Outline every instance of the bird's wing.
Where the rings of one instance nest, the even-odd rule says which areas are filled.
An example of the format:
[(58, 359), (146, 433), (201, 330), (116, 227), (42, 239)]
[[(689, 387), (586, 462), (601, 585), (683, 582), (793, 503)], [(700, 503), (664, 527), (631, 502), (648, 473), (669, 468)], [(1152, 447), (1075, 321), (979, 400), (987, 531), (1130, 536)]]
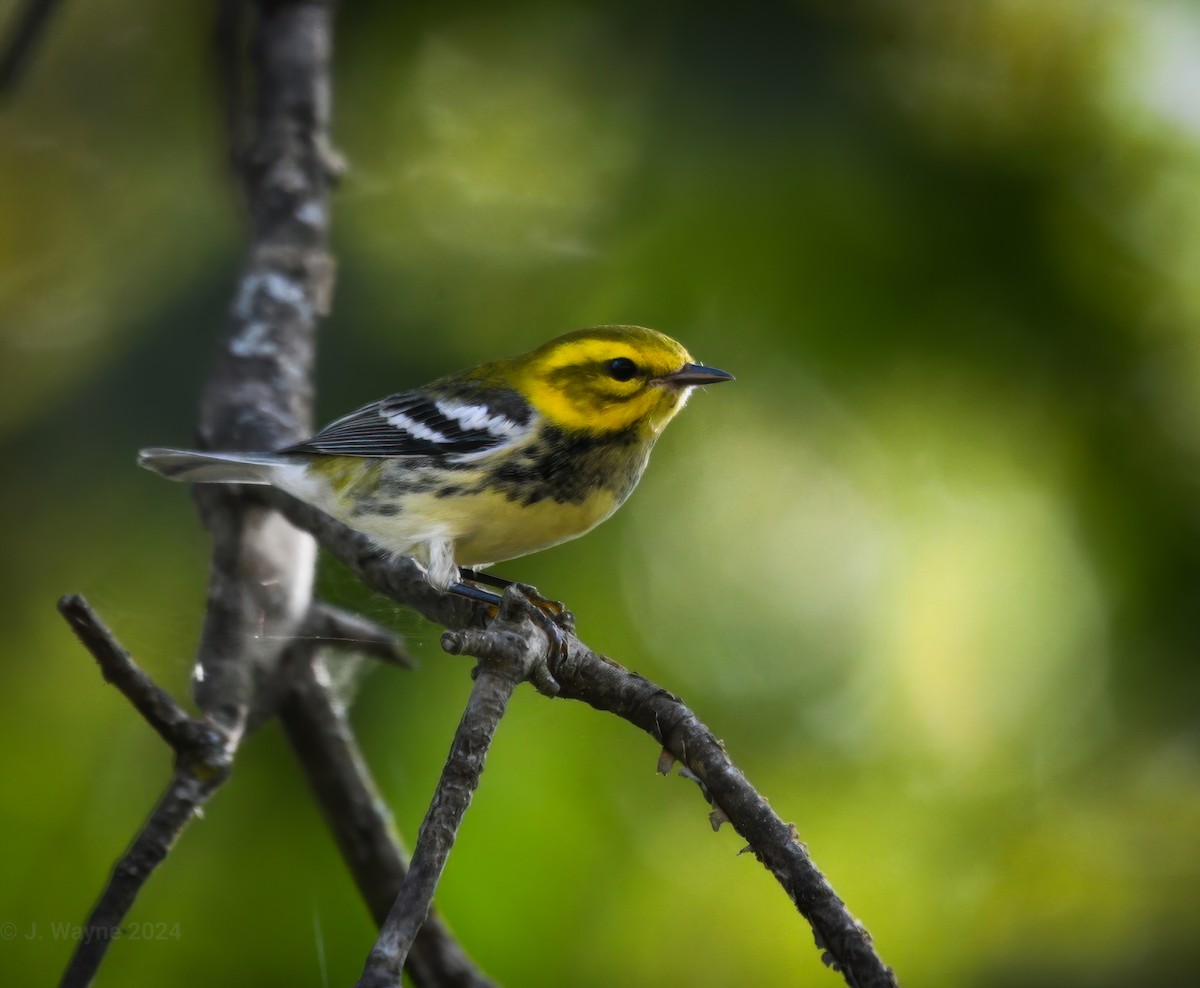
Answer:
[(446, 392), (423, 389), (400, 393), (367, 405), (335, 421), (313, 437), (286, 450), (292, 452), (371, 457), (391, 457), (424, 456), (459, 458), (489, 452), (522, 439), (532, 431), (533, 409), (517, 392), (492, 388), (485, 392), (464, 390)]

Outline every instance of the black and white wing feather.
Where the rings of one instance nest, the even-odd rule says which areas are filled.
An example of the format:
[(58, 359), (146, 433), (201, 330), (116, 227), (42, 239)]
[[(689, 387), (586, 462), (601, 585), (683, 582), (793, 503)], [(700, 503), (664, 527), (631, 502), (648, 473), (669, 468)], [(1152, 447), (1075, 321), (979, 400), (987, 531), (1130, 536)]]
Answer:
[(369, 457), (419, 457), (460, 458), (489, 452), (524, 438), (532, 429), (533, 409), (516, 391), (491, 389), (485, 392), (439, 393), (424, 389), (400, 393), (367, 405), (332, 423), (315, 436), (290, 448), (287, 452)]

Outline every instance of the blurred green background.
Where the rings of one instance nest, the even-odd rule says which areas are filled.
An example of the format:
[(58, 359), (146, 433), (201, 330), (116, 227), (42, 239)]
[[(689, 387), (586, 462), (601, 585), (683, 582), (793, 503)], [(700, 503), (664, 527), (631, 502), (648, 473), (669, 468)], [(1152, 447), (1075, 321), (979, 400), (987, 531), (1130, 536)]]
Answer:
[[(593, 2), (408, 5), (347, 2), (338, 20), (335, 132), (351, 167), (335, 199), (336, 305), (321, 340), (319, 418), (472, 362), (517, 351), (578, 325), (631, 321), (664, 329), (738, 382), (693, 399), (625, 511), (589, 538), (500, 568), (570, 602), (585, 640), (684, 696), (788, 821), (908, 986), (1187, 984), (1200, 958), (1200, 543), (1200, 183), (1200, 8), (1172, 0), (1005, 0), (714, 5)], [(9, 984), (46, 983), (66, 964), (70, 936), (169, 774), (165, 748), (100, 676), (53, 609), (60, 593), (83, 592), (158, 681), (185, 696), (204, 595), (207, 546), (185, 492), (133, 467), (139, 445), (187, 443), (245, 240), (227, 175), (209, 46), (209, 3), (67, 3), (23, 86), (0, 110), (0, 437), (4, 466), (0, 771), (4, 779), (0, 965)], [(789, 901), (728, 828), (714, 835), (692, 784), (655, 775), (656, 746), (622, 722), (521, 689), (503, 726), (438, 899), (451, 924), (486, 971), (511, 985), (835, 985)], [(348, 984), (358, 973), (373, 930), (274, 725), (247, 743), (233, 778), (151, 881), (129, 920), (152, 940), (115, 946), (100, 984)], [(437, 630), (324, 566), (323, 591), (403, 631), (423, 660), (420, 672), (373, 671), (361, 682), (354, 721), (403, 831), (412, 839), (469, 686), (466, 663), (440, 654)]]

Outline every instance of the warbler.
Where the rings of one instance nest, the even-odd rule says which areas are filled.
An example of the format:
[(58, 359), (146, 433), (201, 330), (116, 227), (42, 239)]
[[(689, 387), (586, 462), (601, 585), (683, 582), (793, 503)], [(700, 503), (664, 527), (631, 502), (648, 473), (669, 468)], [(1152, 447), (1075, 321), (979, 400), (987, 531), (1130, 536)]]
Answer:
[(507, 582), (478, 574), (484, 566), (522, 556), (582, 535), (611, 515), (627, 498), (643, 474), (653, 444), (696, 387), (733, 379), (731, 374), (695, 362), (684, 347), (661, 332), (617, 324), (570, 332), (526, 353), (475, 366), (369, 404), (337, 420), (309, 439), (274, 452), (248, 453), (149, 448), (139, 452), (139, 465), (179, 481), (270, 485), (321, 510), (389, 550), (419, 559), (433, 588), (488, 599), (462, 584), (464, 568), (469, 579), (501, 586)]

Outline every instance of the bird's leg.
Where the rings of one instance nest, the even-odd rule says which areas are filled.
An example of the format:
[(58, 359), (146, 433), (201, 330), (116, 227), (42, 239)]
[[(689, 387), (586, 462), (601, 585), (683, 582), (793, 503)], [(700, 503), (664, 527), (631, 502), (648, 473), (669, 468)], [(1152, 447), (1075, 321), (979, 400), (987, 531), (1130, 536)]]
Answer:
[[(562, 602), (542, 596), (538, 590), (530, 585), (508, 580), (490, 573), (463, 568), (460, 572), (461, 581), (467, 584), (481, 584), (503, 590), (515, 585), (536, 609), (540, 610), (561, 627), (569, 631), (574, 631), (575, 625), (574, 615)], [(495, 595), (488, 595), (495, 598), (498, 603), (499, 597)], [(474, 597), (473, 599), (485, 599), (482, 597)]]
[(482, 584), (503, 590), (512, 584), (513, 582), (492, 574), (482, 571), (475, 570), (467, 568), (460, 568), (460, 574), (463, 579), (475, 583)]
[(489, 604), (489, 617), (495, 617), (502, 599), (500, 595), (476, 586), (471, 582), (460, 582), (452, 582), (447, 589), (447, 592), (466, 598)]

